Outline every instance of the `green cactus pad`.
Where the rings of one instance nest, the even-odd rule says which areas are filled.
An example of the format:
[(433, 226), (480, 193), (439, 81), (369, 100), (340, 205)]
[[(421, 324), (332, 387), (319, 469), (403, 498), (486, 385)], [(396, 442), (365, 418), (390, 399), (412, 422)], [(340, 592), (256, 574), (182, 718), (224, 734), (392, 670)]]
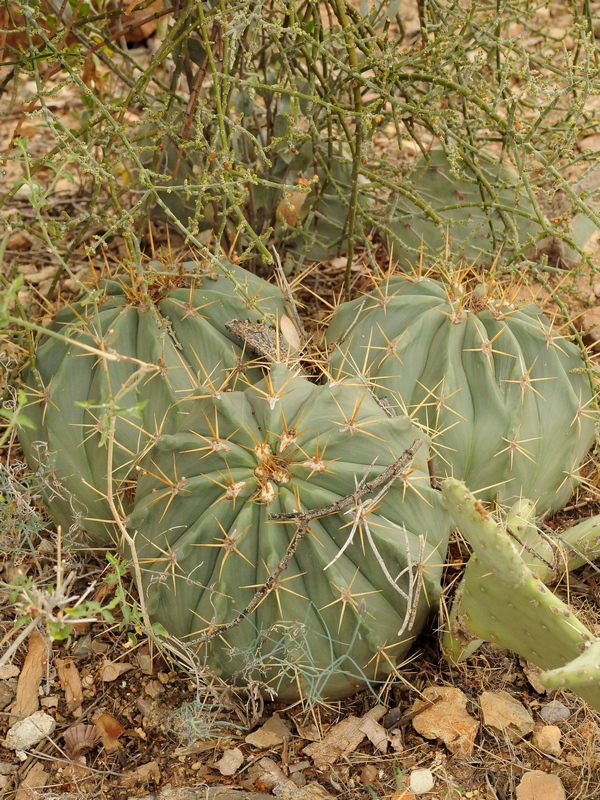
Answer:
[(582, 654), (564, 666), (542, 673), (540, 680), (547, 689), (568, 688), (582, 695), (591, 689), (599, 692), (600, 682), (600, 641), (590, 642)]
[(436, 475), (462, 478), (482, 499), (491, 500), (496, 494), (503, 503), (512, 504), (524, 496), (535, 500), (540, 516), (557, 510), (567, 502), (579, 480), (579, 465), (594, 440), (593, 394), (578, 348), (553, 328), (539, 307), (514, 303), (491, 287), (480, 286), (471, 292), (460, 284), (398, 275), (388, 279), (372, 293), (338, 307), (326, 336), (331, 348), (331, 368), (334, 375), (360, 373), (368, 376), (376, 393), (409, 415), (432, 434)]
[[(542, 669), (555, 671), (543, 680), (546, 686), (565, 686), (574, 690), (596, 709), (600, 709), (600, 686), (587, 678), (593, 671), (598, 646), (594, 635), (580, 622), (567, 605), (552, 593), (524, 562), (511, 538), (461, 482), (450, 479), (444, 481), (442, 492), (444, 505), (462, 534), (473, 550), (451, 613), (451, 626), (444, 636), (443, 647), (447, 655), (454, 660), (460, 660), (472, 652), (472, 642), (479, 640), (496, 642), (538, 665)], [(591, 650), (589, 669), (584, 680), (578, 681), (580, 658)]]
[[(128, 523), (136, 542), (151, 617), (189, 645), (239, 615), (278, 565), (295, 537), (296, 523), (270, 520), (271, 515), (318, 509), (353, 493), (359, 480), (374, 478), (396, 461), (419, 434), (407, 418), (388, 418), (364, 386), (338, 383), (316, 386), (276, 364), (264, 382), (240, 391), (197, 397), (184, 406), (187, 412), (176, 433), (162, 437), (142, 461), (135, 506)], [(197, 644), (211, 669), (233, 681), (261, 680), (285, 700), (297, 697), (340, 697), (385, 674), (405, 655), (437, 601), (450, 524), (423, 466), (427, 454), (425, 445), (366, 518), (368, 526), (353, 531), (353, 514), (342, 511), (315, 520), (274, 588), (242, 622), (205, 645)]]
[(455, 261), (465, 259), (481, 266), (496, 263), (500, 251), (503, 259), (532, 245), (542, 232), (535, 210), (523, 189), (518, 175), (510, 168), (480, 160), (481, 175), (479, 179), (473, 170), (463, 164), (453, 164), (442, 149), (435, 149), (425, 157), (417, 159), (406, 179), (411, 191), (405, 196), (396, 197), (387, 225), (392, 234), (389, 238), (391, 250), (398, 261), (401, 269), (411, 270), (432, 262), (440, 255)]
[[(26, 413), (36, 426), (19, 430), (20, 442), (31, 469), (39, 474), (51, 516), (67, 539), (85, 534), (85, 539), (95, 545), (108, 545), (115, 536), (114, 516), (106, 499), (109, 469), (112, 473), (113, 497), (125, 516), (130, 508), (130, 472), (138, 456), (164, 427), (167, 409), (203, 384), (224, 385), (239, 367), (243, 354), (240, 344), (224, 325), (233, 318), (258, 318), (260, 313), (269, 313), (274, 321), (284, 313), (285, 303), (280, 291), (232, 264), (228, 269), (236, 283), (217, 272), (198, 274), (197, 264), (182, 265), (192, 273), (192, 285), (185, 288), (178, 276), (156, 281), (145, 294), (131, 288), (131, 282), (109, 281), (100, 292), (96, 291), (58, 312), (49, 329), (67, 338), (43, 337), (23, 377), (29, 400)], [(80, 348), (78, 343), (106, 351), (114, 360), (107, 360)], [(113, 438), (112, 460), (107, 442)], [(256, 380), (263, 374), (256, 368)], [(111, 418), (116, 420), (112, 433)]]

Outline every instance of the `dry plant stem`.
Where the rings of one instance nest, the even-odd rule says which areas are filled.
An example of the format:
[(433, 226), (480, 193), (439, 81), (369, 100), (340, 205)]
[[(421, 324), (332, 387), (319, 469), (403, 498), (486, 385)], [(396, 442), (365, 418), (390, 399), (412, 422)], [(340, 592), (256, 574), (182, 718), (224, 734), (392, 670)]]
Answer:
[(304, 512), (293, 512), (282, 514), (269, 515), (269, 520), (278, 522), (289, 521), (297, 521), (297, 527), (291, 543), (275, 570), (271, 574), (263, 586), (257, 591), (252, 599), (241, 613), (228, 623), (218, 626), (213, 630), (194, 639), (194, 645), (207, 643), (240, 624), (259, 604), (262, 600), (274, 587), (278, 578), (286, 568), (308, 530), (311, 521), (339, 512), (360, 500), (360, 498), (374, 491), (387, 482), (395, 479), (410, 462), (423, 443), (421, 439), (416, 439), (393, 464), (386, 468), (380, 475), (368, 482), (360, 483), (355, 492), (326, 506)]
[(112, 469), (114, 446), (114, 432), (116, 425), (116, 416), (112, 415), (110, 419), (110, 433), (107, 438), (107, 500), (114, 520), (121, 534), (123, 541), (127, 543), (131, 553), (131, 562), (136, 586), (138, 590), (140, 610), (145, 628), (150, 636), (152, 630), (152, 625), (146, 607), (143, 588), (141, 568), (136, 549), (135, 537), (131, 536), (126, 528), (122, 514), (118, 510), (115, 503)]
[(302, 343), (305, 344), (308, 338), (307, 334), (300, 317), (293, 296), (291, 288), (284, 271), (279, 254), (274, 246), (273, 251), (277, 273), (285, 296), (290, 308), (298, 332), (302, 338)]

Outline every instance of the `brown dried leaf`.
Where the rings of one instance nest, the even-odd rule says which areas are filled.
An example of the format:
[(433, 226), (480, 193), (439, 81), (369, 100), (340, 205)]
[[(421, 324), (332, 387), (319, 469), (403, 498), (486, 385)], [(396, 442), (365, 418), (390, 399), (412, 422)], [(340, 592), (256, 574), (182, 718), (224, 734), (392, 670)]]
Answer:
[(91, 722), (98, 728), (104, 748), (107, 752), (111, 752), (117, 750), (120, 746), (118, 739), (124, 729), (120, 722), (107, 712), (100, 710), (93, 715)]
[(377, 722), (370, 718), (364, 721), (360, 728), (360, 731), (365, 734), (376, 750), (382, 753), (386, 753), (389, 745), (389, 739), (386, 730)]
[(43, 788), (48, 783), (50, 776), (44, 769), (44, 764), (38, 761), (34, 763), (21, 783), (15, 795), (15, 800), (37, 800), (43, 795), (37, 790)]
[(350, 716), (329, 730), (321, 742), (314, 742), (303, 749), (304, 753), (312, 758), (315, 766), (320, 767), (334, 764), (340, 757), (354, 751), (358, 747), (365, 737), (365, 733), (360, 729), (367, 719), (379, 720), (386, 714), (385, 706), (377, 705), (361, 718)]
[(41, 633), (34, 631), (29, 638), (28, 652), (19, 677), (16, 694), (16, 698), (11, 708), (12, 714), (17, 715), (9, 720), (9, 726), (21, 718), (30, 716), (39, 709), (39, 687), (47, 668), (50, 649), (48, 641)]
[(81, 708), (83, 701), (83, 690), (80, 676), (72, 658), (60, 659), (56, 658), (54, 661), (65, 697), (67, 706), (67, 713), (75, 717), (81, 716)]

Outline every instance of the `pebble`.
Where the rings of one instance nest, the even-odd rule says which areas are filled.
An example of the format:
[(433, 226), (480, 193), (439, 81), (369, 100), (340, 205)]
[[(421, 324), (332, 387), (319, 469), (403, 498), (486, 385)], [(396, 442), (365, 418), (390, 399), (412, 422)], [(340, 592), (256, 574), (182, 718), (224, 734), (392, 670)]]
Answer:
[(5, 746), (9, 749), (20, 751), (26, 750), (37, 744), (45, 738), (53, 733), (56, 727), (56, 722), (54, 718), (43, 712), (39, 711), (26, 718), (19, 721), (12, 726), (7, 733), (5, 741)]

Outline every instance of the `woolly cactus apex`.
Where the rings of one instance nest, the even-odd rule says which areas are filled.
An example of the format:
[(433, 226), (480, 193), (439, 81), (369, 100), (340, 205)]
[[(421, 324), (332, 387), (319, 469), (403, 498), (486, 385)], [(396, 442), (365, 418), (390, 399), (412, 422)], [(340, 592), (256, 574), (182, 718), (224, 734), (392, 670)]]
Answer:
[(442, 149), (435, 149), (425, 157), (417, 159), (407, 177), (408, 192), (396, 198), (391, 218), (387, 224), (391, 249), (401, 268), (408, 271), (418, 269), (423, 262), (431, 264), (438, 255), (457, 261), (463, 259), (486, 266), (496, 262), (501, 249), (503, 258), (530, 247), (542, 231), (535, 211), (522, 186), (522, 182), (513, 169), (480, 159), (478, 167), (480, 174), (461, 163), (452, 163)]
[[(131, 508), (131, 470), (138, 456), (164, 428), (167, 409), (201, 385), (209, 384), (217, 388), (234, 379), (244, 355), (238, 339), (225, 328), (226, 320), (257, 318), (260, 310), (275, 319), (284, 313), (284, 299), (277, 289), (233, 265), (228, 269), (236, 283), (215, 272), (191, 276), (185, 289), (183, 276), (152, 273), (160, 265), (150, 264), (147, 271), (152, 277), (144, 288), (132, 288), (132, 281), (110, 281), (100, 290), (59, 311), (50, 327), (52, 334), (44, 335), (23, 377), (29, 400), (27, 414), (36, 426), (20, 430), (20, 442), (32, 470), (39, 474), (51, 516), (67, 538), (82, 533), (94, 545), (107, 545), (115, 536), (114, 513), (106, 497), (109, 491), (125, 517)], [(256, 380), (263, 374), (256, 368)]]
[(472, 652), (473, 639), (497, 642), (536, 664), (543, 669), (554, 671), (544, 681), (546, 685), (562, 680), (596, 709), (600, 709), (600, 686), (585, 679), (579, 683), (569, 676), (580, 668), (580, 657), (591, 649), (589, 660), (593, 661), (598, 648), (594, 635), (580, 622), (567, 605), (557, 598), (527, 566), (507, 532), (496, 523), (492, 516), (461, 482), (448, 478), (442, 487), (443, 503), (460, 531), (472, 548), (473, 554), (467, 565), (460, 592), (456, 596), (451, 615), (451, 626), (444, 636), (443, 645), (446, 654), (454, 660), (459, 660)]
[(593, 393), (578, 348), (553, 327), (538, 306), (513, 303), (505, 290), (492, 284), (469, 291), (468, 285), (399, 275), (391, 277), (370, 294), (338, 307), (326, 336), (331, 346), (331, 368), (334, 374), (361, 373), (369, 378), (375, 392), (406, 413), (432, 434), (436, 475), (460, 478), (485, 501), (495, 497), (509, 505), (526, 496), (536, 502), (540, 516), (557, 510), (567, 502), (579, 480), (579, 466), (594, 439)]
[[(360, 481), (373, 479), (394, 463), (420, 434), (407, 418), (388, 418), (364, 386), (348, 384), (315, 385), (275, 363), (265, 381), (244, 390), (193, 398), (175, 433), (161, 437), (142, 462), (135, 506), (128, 523), (136, 542), (150, 616), (174, 635), (203, 652), (210, 668), (232, 681), (260, 680), (285, 700), (297, 697), (343, 697), (368, 681), (385, 676), (407, 651), (436, 603), (449, 532), (448, 519), (422, 465), (428, 456), (423, 445), (413, 461), (372, 506), (366, 496), (360, 503), (312, 520), (305, 536), (298, 542), (295, 514), (322, 508), (354, 493)], [(255, 608), (244, 611), (287, 554), (290, 562)]]

